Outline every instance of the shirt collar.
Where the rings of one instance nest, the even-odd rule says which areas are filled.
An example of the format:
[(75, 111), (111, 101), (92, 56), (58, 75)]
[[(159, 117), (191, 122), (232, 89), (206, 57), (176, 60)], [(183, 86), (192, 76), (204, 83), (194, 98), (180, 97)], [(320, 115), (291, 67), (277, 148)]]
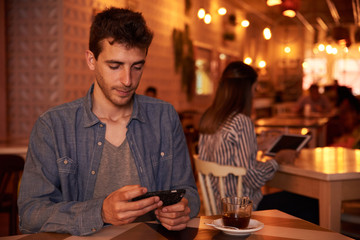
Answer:
[(94, 87), (94, 84), (92, 84), (87, 94), (84, 98), (84, 110), (85, 108), (84, 115), (84, 127), (90, 127), (96, 124), (101, 121), (97, 118), (97, 117), (92, 111), (92, 95)]
[(139, 120), (141, 122), (145, 122), (144, 111), (144, 109), (142, 107), (139, 96), (135, 93), (133, 97), (134, 98), (133, 111), (131, 118), (129, 122), (129, 123), (133, 120)]

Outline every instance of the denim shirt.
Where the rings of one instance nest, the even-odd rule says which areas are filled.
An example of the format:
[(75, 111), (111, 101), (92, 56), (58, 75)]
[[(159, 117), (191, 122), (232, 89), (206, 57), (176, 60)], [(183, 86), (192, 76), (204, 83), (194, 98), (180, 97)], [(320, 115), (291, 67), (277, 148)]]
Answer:
[[(104, 198), (93, 199), (93, 194), (105, 138), (106, 124), (102, 123), (91, 111), (92, 107), (91, 96), (93, 89), (93, 85), (85, 97), (53, 108), (41, 115), (35, 124), (30, 137), (24, 172), (22, 178), (18, 201), (20, 221), (20, 229), (23, 233), (52, 232), (69, 233), (73, 235), (89, 235), (101, 229), (104, 225), (101, 214)], [(149, 191), (185, 188), (186, 192), (185, 196), (188, 200), (191, 211), (190, 217), (194, 217), (199, 213), (200, 201), (192, 170), (187, 146), (183, 130), (177, 113), (171, 104), (156, 99), (134, 94), (133, 112), (127, 127), (126, 137), (132, 152), (142, 186), (147, 187)]]

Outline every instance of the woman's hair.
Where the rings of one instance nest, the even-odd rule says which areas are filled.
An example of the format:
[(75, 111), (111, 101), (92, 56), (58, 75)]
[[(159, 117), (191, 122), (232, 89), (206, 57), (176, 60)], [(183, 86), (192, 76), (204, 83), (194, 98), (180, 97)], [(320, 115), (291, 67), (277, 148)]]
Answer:
[(242, 113), (248, 116), (251, 114), (252, 100), (252, 85), (256, 82), (257, 74), (255, 70), (250, 66), (240, 61), (232, 62), (227, 66), (222, 75), (216, 93), (213, 103), (204, 113), (200, 121), (199, 131), (200, 133), (211, 134), (215, 133), (224, 122), (231, 116), (238, 113)]
[(148, 50), (153, 38), (153, 34), (147, 26), (146, 22), (141, 13), (131, 11), (131, 10), (112, 7), (96, 15), (90, 29), (89, 49), (94, 55), (96, 59), (97, 59), (102, 50), (102, 46), (101, 41), (110, 38), (111, 40), (110, 44), (119, 43), (124, 45), (129, 48), (136, 47)]

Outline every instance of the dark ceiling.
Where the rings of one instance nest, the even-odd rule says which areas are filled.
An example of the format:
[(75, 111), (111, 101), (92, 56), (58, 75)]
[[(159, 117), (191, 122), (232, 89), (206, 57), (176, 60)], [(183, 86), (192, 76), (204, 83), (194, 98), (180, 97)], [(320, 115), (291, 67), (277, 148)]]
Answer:
[[(321, 18), (324, 23), (330, 28), (337, 25), (357, 25), (354, 17), (354, 13), (353, 6), (356, 6), (359, 0), (300, 0), (300, 10), (299, 8), (300, 15), (291, 21), (299, 21), (303, 24), (309, 23), (313, 28), (319, 28), (319, 23), (317, 18)], [(237, 0), (240, 7), (242, 7), (251, 14), (256, 15), (266, 21), (274, 23), (274, 22), (279, 21), (285, 18), (281, 14), (281, 10), (280, 6), (274, 6), (270, 7), (266, 5), (266, 0)], [(330, 10), (332, 3), (334, 7), (340, 18), (334, 18)], [(357, 8), (355, 7), (355, 11)]]

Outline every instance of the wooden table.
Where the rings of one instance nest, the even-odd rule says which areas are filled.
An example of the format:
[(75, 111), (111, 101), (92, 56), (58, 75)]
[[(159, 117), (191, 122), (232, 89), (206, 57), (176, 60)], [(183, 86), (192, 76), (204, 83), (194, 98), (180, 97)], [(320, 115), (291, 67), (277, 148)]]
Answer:
[[(210, 223), (221, 216), (203, 216), (201, 217), (192, 219), (189, 223), (187, 228), (181, 231), (168, 231), (160, 225), (155, 222), (140, 223), (136, 223), (120, 226), (114, 226), (106, 227), (91, 236), (79, 237), (67, 234), (47, 233), (43, 233), (23, 235), (19, 235), (1, 238), (1, 240), (40, 240), (46, 239), (68, 240), (85, 240), (89, 239), (114, 240), (126, 239), (133, 240), (147, 240), (184, 239), (189, 240), (193, 239), (202, 240), (221, 239), (225, 240), (238, 239), (245, 239), (240, 237), (226, 235), (220, 231), (206, 225), (203, 223)], [(252, 218), (264, 223), (264, 228), (250, 235), (247, 239), (251, 240), (254, 239), (271, 240), (276, 239), (306, 239), (329, 240), (339, 240), (352, 239), (343, 235), (323, 228), (277, 210), (268, 210), (264, 211), (254, 211)]]
[(326, 126), (330, 118), (324, 117), (308, 118), (297, 116), (293, 116), (283, 115), (281, 116), (277, 116), (269, 118), (262, 118), (255, 121), (255, 125), (257, 133), (259, 133), (264, 130), (280, 130), (284, 133), (300, 133), (303, 128), (307, 129), (311, 132), (312, 138), (309, 143), (309, 147), (321, 147), (326, 145)]
[(28, 147), (23, 145), (0, 145), (0, 154), (14, 154), (22, 156), (25, 160), (26, 156)]
[(360, 199), (360, 150), (356, 150), (337, 147), (325, 147), (323, 148), (303, 149), (293, 165), (280, 165), (280, 168), (272, 180), (267, 183), (267, 186), (278, 188), (291, 192), (318, 199), (319, 201), (319, 214), (320, 226), (339, 232), (341, 221), (341, 205), (343, 200), (349, 200)]

